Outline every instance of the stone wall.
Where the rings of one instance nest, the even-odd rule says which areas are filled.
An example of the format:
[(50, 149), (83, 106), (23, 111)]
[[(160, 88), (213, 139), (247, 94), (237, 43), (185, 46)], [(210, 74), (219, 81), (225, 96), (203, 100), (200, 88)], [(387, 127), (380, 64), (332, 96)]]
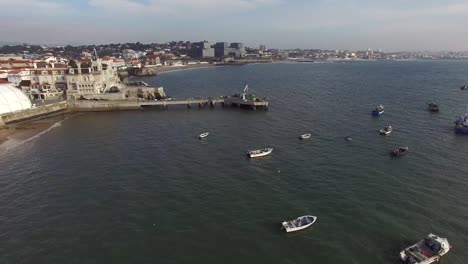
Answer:
[(56, 103), (39, 106), (25, 110), (15, 112), (6, 114), (0, 115), (0, 126), (19, 122), (38, 117), (44, 116), (58, 112), (65, 111), (69, 108), (66, 101)]
[(142, 109), (139, 102), (135, 101), (106, 101), (78, 100), (76, 101), (69, 101), (68, 106), (70, 111), (104, 111), (123, 110), (127, 110)]

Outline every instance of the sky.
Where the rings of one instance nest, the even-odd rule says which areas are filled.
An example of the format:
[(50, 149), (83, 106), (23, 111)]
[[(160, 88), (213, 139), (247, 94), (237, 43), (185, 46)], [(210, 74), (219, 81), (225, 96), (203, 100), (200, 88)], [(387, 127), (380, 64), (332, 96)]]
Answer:
[(147, 43), (156, 42), (161, 43), (173, 40), (243, 42), (247, 45), (253, 47), (264, 44), (271, 48), (368, 49), (381, 49), (385, 51), (413, 51), (418, 50), (439, 51), (443, 50), (468, 51), (468, 0), (15, 0), (0, 0), (1, 13), (0, 20), (0, 41), (11, 42), (23, 42), (39, 44), (91, 44), (137, 42)]

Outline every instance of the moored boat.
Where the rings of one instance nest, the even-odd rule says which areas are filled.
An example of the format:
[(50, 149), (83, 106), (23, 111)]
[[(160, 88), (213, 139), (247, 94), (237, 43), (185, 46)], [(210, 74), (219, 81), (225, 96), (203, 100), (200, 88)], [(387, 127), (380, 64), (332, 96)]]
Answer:
[(204, 132), (206, 133), (203, 133), (199, 135), (199, 139), (201, 139), (206, 138), (209, 134), (209, 132)]
[(405, 146), (406, 147), (399, 147), (391, 151), (390, 153), (392, 156), (399, 157), (405, 154), (409, 151), (409, 148)]
[(372, 115), (375, 116), (379, 116), (383, 114), (384, 112), (384, 106), (382, 105), (380, 105), (372, 111)]
[(383, 135), (389, 135), (392, 131), (393, 130), (391, 126), (390, 125), (380, 130), (380, 134)]
[(442, 256), (448, 253), (451, 247), (447, 239), (439, 237), (433, 234), (429, 234), (427, 237), (413, 245), (405, 249), (400, 252), (400, 259), (406, 264), (422, 264), (439, 263)]
[(468, 134), (468, 114), (463, 115), (465, 116), (460, 116), (455, 122), (455, 132), (461, 134)]
[(428, 104), (428, 110), (432, 112), (437, 112), (439, 111), (439, 107), (438, 104), (437, 104), (433, 102), (429, 103)]
[(273, 149), (274, 148), (264, 148), (266, 149), (253, 150), (249, 150), (247, 153), (247, 154), (250, 158), (263, 157), (268, 155), (272, 153)]
[(300, 136), (300, 139), (308, 139), (312, 136), (311, 135), (309, 132), (308, 134), (304, 134)]
[(317, 218), (316, 216), (306, 215), (305, 216), (301, 216), (293, 220), (286, 221), (282, 222), (282, 228), (286, 230), (286, 232), (293, 232), (305, 229), (309, 227), (316, 222)]

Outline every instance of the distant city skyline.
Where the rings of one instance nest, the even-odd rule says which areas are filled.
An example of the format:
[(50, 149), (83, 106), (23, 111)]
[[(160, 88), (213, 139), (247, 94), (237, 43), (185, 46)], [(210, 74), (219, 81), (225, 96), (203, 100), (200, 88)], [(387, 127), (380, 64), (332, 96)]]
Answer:
[(7, 26), (0, 28), (3, 42), (24, 42), (38, 44), (68, 44), (72, 45), (135, 42), (149, 43), (175, 40), (244, 42), (247, 46), (256, 47), (263, 43), (268, 47), (284, 49), (303, 48), (363, 50), (368, 48), (389, 51), (468, 51), (468, 3), (464, 0), (447, 0), (443, 2), (434, 0), (416, 0), (409, 2), (405, 0), (384, 1), (380, 0), (294, 0), (290, 1), (282, 0), (116, 0), (32, 0), (14, 1), (0, 0), (3, 12), (0, 22)]

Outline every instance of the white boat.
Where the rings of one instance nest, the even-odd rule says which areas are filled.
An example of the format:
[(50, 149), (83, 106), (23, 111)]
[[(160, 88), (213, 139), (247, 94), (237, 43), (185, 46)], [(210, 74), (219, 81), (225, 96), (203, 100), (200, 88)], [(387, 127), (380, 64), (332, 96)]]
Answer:
[(292, 232), (293, 232), (305, 229), (309, 227), (313, 224), (314, 224), (318, 217), (309, 215), (304, 215), (306, 216), (301, 216), (293, 220), (287, 221), (282, 222), (283, 229), (285, 229), (287, 233)]
[(308, 134), (304, 134), (299, 137), (302, 139), (308, 139), (312, 136), (311, 135), (309, 132)]
[(386, 127), (385, 128), (380, 130), (380, 134), (383, 135), (389, 135), (392, 131), (393, 130), (391, 126), (390, 125)]
[(201, 139), (206, 138), (209, 134), (209, 132), (204, 132), (206, 133), (203, 133), (199, 135), (199, 139)]
[(255, 150), (251, 150), (247, 152), (247, 154), (250, 158), (263, 157), (269, 155), (273, 150), (273, 148), (264, 148), (266, 149)]
[(429, 234), (427, 237), (413, 245), (405, 249), (400, 252), (400, 257), (403, 262), (407, 264), (424, 264), (439, 263), (441, 257), (447, 253), (448, 253), (451, 247), (447, 239), (439, 237), (433, 234)]

